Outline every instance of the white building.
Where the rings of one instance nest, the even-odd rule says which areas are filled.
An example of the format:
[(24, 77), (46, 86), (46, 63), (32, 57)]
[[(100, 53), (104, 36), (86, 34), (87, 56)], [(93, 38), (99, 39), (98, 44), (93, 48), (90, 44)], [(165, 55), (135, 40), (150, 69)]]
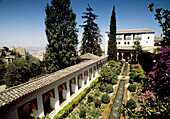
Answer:
[[(154, 46), (154, 34), (155, 32), (149, 29), (134, 29), (132, 30), (118, 30), (116, 34), (117, 34), (116, 36), (116, 40), (118, 52), (117, 53), (118, 57), (118, 61), (120, 59), (132, 59), (132, 54), (133, 56), (132, 52), (134, 51), (134, 48), (132, 47), (135, 43), (135, 41), (139, 40), (140, 44), (144, 50), (148, 50), (152, 52), (151, 50), (153, 50)], [(109, 35), (110, 31), (109, 30), (105, 32), (105, 54), (107, 54), (108, 49), (108, 45)], [(120, 58), (121, 57), (123, 58)]]

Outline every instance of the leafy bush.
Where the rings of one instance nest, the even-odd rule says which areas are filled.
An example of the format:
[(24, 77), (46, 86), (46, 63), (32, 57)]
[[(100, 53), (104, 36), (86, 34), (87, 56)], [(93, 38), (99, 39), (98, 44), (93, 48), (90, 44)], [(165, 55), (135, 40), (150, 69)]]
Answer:
[(95, 100), (95, 107), (100, 107), (101, 105), (101, 100), (97, 100), (96, 102)]
[(110, 85), (106, 87), (106, 92), (108, 93), (112, 93), (113, 91), (113, 86)]
[(71, 112), (74, 107), (78, 105), (82, 98), (84, 98), (89, 91), (90, 91), (90, 87), (85, 88), (82, 92), (81, 92), (70, 102), (62, 109), (56, 114), (58, 115), (55, 115), (54, 119), (57, 119), (64, 118)]
[(117, 82), (118, 78), (118, 75), (115, 75), (112, 79), (116, 80)]
[(110, 96), (107, 94), (103, 94), (101, 98), (103, 104), (104, 103), (106, 104), (110, 102)]
[(93, 96), (92, 95), (88, 95), (88, 102), (92, 102), (93, 100)]
[(132, 99), (131, 99), (127, 101), (127, 105), (126, 105), (128, 108), (135, 109), (137, 106), (136, 102)]
[(135, 83), (134, 82), (134, 79), (130, 79), (129, 82), (131, 84)]
[(112, 78), (111, 83), (113, 85), (117, 84), (117, 82), (114, 78), (113, 80)]
[(95, 91), (95, 96), (99, 96), (100, 95), (98, 90)]
[(86, 111), (84, 110), (80, 110), (79, 117), (83, 117), (86, 116)]
[(131, 83), (128, 87), (128, 90), (131, 92), (135, 92), (136, 90), (136, 85), (132, 84)]
[(104, 91), (105, 90), (104, 86), (101, 86), (98, 88), (102, 91)]

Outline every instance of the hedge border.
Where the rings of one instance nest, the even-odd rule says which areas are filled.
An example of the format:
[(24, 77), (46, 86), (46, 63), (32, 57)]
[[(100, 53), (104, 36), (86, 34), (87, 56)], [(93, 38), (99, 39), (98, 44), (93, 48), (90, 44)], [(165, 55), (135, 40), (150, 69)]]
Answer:
[(65, 106), (54, 116), (54, 119), (62, 119), (66, 117), (67, 117), (67, 116), (79, 103), (90, 91), (90, 89), (94, 87), (97, 83), (99, 80), (98, 79), (99, 77), (96, 78), (96, 79), (91, 82), (89, 87), (86, 88), (81, 92), (73, 99)]

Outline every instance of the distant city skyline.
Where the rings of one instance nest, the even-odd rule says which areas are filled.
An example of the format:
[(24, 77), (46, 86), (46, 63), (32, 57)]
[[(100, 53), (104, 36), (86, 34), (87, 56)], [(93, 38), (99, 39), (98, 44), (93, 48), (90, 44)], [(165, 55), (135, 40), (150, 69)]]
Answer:
[[(45, 47), (48, 42), (46, 37), (45, 30), (45, 16), (46, 18), (45, 10), (46, 4), (51, 2), (51, 0), (0, 0), (0, 47), (7, 46), (7, 47), (11, 46), (34, 47)], [(156, 21), (154, 16), (147, 7), (147, 5), (153, 2), (155, 4), (154, 8), (158, 8), (169, 9), (170, 7), (170, 0), (106, 0), (71, 0), (71, 6), (74, 12), (77, 16), (76, 23), (77, 21), (77, 28), (79, 28), (78, 37), (79, 41), (81, 41), (83, 29), (78, 26), (82, 25), (84, 20), (81, 17), (86, 10), (89, 3), (93, 9), (95, 14), (98, 15), (98, 19), (96, 21), (103, 36), (102, 39), (104, 42), (105, 38), (105, 31), (109, 29), (110, 22), (110, 18), (113, 6), (115, 5), (116, 10), (117, 28), (118, 30), (123, 29), (143, 29), (148, 28), (155, 31), (155, 36), (159, 36), (162, 32), (161, 28), (159, 25), (158, 21)]]

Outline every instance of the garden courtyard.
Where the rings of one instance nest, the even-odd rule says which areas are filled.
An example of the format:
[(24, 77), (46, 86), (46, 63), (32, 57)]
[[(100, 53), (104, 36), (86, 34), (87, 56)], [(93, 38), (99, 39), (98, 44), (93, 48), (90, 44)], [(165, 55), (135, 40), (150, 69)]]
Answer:
[[(137, 64), (129, 63), (126, 74), (129, 78), (127, 79), (125, 84), (123, 98), (121, 102), (121, 106), (117, 108), (116, 112), (120, 114), (118, 118), (128, 118), (132, 119), (137, 118), (149, 118), (147, 119), (156, 118), (160, 118), (169, 119), (169, 87), (170, 89), (168, 78), (169, 80), (169, 74), (170, 62), (169, 58), (170, 54), (170, 50), (168, 47), (164, 49), (154, 57), (154, 64), (151, 69), (151, 70), (147, 75), (145, 70), (143, 69), (141, 64)], [(54, 118), (78, 119), (106, 119), (108, 118), (113, 119), (112, 114), (112, 107), (117, 103), (115, 98), (118, 92), (119, 94), (118, 88), (121, 80), (120, 76), (124, 78), (123, 72), (124, 72), (123, 68), (125, 67), (125, 61), (109, 61), (107, 65), (102, 67), (100, 72), (100, 76), (91, 83), (90, 86), (83, 90), (80, 94), (61, 110), (57, 114)]]

